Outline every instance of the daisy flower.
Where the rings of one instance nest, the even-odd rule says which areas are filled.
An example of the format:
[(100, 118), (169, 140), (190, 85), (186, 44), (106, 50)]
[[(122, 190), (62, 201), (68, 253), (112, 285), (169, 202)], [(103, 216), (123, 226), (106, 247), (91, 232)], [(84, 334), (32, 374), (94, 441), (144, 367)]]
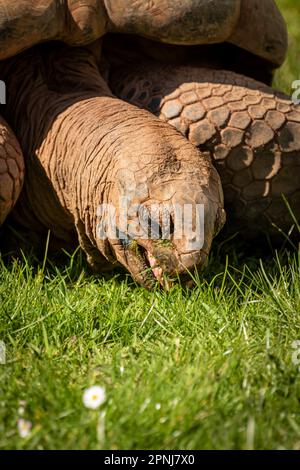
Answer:
[(18, 420), (17, 425), (19, 434), (21, 438), (27, 438), (30, 434), (32, 426), (32, 423), (29, 421), (21, 418), (21, 419)]
[(85, 390), (85, 391), (83, 395), (83, 403), (86, 408), (93, 409), (97, 409), (105, 402), (106, 398), (105, 390), (103, 387), (99, 386), (93, 386)]

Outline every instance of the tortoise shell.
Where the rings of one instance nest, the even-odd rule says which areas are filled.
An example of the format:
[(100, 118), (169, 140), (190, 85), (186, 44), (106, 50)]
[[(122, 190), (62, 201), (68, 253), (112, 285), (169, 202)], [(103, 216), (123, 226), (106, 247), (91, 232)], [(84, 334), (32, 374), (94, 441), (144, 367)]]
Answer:
[(166, 43), (183, 45), (210, 44), (229, 42), (259, 57), (267, 60), (275, 66), (280, 66), (284, 60), (287, 48), (287, 29), (281, 14), (273, 0), (67, 0), (63, 2), (56, 0), (19, 0), (15, 2), (8, 0), (0, 0), (0, 60), (10, 57), (38, 43), (53, 40), (61, 40), (71, 45), (87, 45), (109, 32), (118, 32), (138, 35)]

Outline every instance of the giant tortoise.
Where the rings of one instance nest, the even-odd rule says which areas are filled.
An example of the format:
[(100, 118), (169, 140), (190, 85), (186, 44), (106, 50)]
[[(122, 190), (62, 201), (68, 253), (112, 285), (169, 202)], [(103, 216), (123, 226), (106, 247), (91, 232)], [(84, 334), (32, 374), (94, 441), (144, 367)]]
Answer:
[[(93, 268), (102, 271), (121, 263), (137, 281), (150, 288), (157, 279), (164, 285), (206, 265), (213, 238), (225, 223), (223, 190), (229, 225), (252, 238), (263, 232), (291, 231), (291, 208), (297, 218), (300, 214), (300, 112), (289, 98), (269, 87), (271, 71), (283, 63), (287, 47), (286, 26), (273, 0), (21, 0), (17, 2), (2, 0), (0, 4), (0, 77), (7, 85), (7, 105), (2, 107), (3, 119), (0, 126), (0, 223), (6, 232), (7, 219), (27, 243), (40, 247), (51, 232), (49, 249), (72, 248), (79, 242)], [(117, 223), (114, 231), (107, 230), (111, 218)], [(190, 211), (185, 222), (185, 212), (177, 209), (187, 207)], [(186, 221), (190, 231), (181, 231)]]

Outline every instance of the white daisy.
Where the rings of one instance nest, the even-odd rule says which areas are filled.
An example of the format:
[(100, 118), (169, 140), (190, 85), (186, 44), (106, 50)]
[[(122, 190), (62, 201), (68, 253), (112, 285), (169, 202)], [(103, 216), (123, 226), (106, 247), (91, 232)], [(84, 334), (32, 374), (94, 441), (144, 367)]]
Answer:
[(29, 421), (21, 418), (21, 419), (18, 420), (17, 425), (19, 434), (21, 438), (27, 438), (30, 434), (32, 426), (32, 423)]
[(93, 386), (84, 391), (83, 398), (83, 403), (86, 408), (92, 409), (96, 409), (98, 408), (105, 402), (106, 398), (105, 390), (103, 387), (99, 386)]

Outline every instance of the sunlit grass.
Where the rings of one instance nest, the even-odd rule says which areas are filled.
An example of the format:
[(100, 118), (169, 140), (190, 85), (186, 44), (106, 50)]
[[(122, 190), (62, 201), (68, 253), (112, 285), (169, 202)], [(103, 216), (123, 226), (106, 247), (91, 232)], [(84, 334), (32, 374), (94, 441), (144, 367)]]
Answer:
[[(129, 278), (106, 280), (88, 275), (79, 258), (64, 268), (40, 270), (29, 263), (15, 263), (9, 267), (2, 265), (0, 273), (0, 336), (7, 345), (7, 364), (0, 366), (1, 400), (0, 413), (0, 448), (98, 448), (96, 428), (98, 413), (82, 407), (82, 393), (88, 387), (97, 383), (107, 390), (105, 448), (137, 448), (300, 448), (299, 422), (300, 376), (297, 364), (293, 360), (293, 342), (300, 338), (300, 257), (284, 253), (263, 263), (251, 258), (244, 265), (238, 252), (226, 259), (214, 258), (204, 281), (194, 290), (186, 291), (178, 286), (168, 293), (158, 291), (150, 293), (135, 285)], [(29, 438), (20, 439), (17, 430), (19, 400), (26, 400), (25, 418), (34, 424)], [(248, 433), (255, 425), (254, 437)]]

